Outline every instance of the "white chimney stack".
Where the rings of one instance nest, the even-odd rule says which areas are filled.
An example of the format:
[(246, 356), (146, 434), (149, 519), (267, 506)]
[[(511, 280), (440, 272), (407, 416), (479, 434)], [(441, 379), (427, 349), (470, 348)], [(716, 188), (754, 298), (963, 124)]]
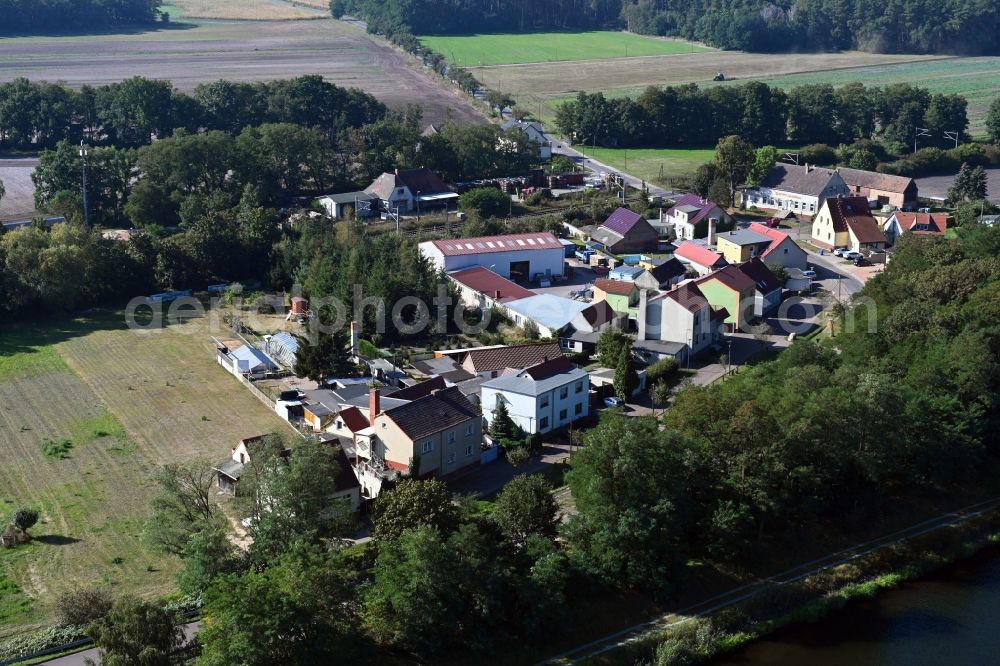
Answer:
[(709, 217), (708, 222), (708, 246), (715, 246), (717, 226), (719, 221), (718, 218), (713, 217)]
[(646, 340), (647, 313), (648, 299), (648, 293), (646, 289), (640, 289), (640, 297), (637, 312), (637, 333), (636, 340), (641, 341)]
[(359, 327), (356, 321), (351, 321), (350, 326), (350, 338), (351, 352), (355, 357), (359, 357), (359, 336), (360, 334)]

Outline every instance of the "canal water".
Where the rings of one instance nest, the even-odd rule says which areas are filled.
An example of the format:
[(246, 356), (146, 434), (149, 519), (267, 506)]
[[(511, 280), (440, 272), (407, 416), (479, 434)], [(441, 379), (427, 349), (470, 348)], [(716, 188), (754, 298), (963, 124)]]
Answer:
[(957, 666), (1000, 665), (1000, 555), (994, 552), (990, 557), (983, 557), (955, 566), (933, 577), (887, 592), (872, 600), (857, 602), (814, 624), (788, 627), (737, 652), (711, 662), (712, 666)]

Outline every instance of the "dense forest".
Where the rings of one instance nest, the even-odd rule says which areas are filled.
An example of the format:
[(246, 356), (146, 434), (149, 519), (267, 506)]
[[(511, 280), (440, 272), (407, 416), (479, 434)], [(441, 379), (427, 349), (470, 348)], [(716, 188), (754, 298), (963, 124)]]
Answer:
[(126, 26), (151, 23), (159, 18), (160, 0), (0, 0), (0, 35), (78, 32), (94, 30), (98, 31)]
[(842, 0), (585, 0), (547, 0), (539, 3), (528, 0), (335, 0), (330, 6), (336, 16), (346, 11), (364, 14), (374, 31), (389, 34), (403, 27), (416, 34), (468, 34), (483, 32), (613, 28), (624, 28), (638, 33), (696, 39), (721, 48), (765, 52), (846, 50), (855, 49), (877, 52), (889, 52), (986, 54), (998, 52), (995, 36), (1000, 26), (1000, 5), (994, 0), (873, 0), (869, 2), (846, 2)]

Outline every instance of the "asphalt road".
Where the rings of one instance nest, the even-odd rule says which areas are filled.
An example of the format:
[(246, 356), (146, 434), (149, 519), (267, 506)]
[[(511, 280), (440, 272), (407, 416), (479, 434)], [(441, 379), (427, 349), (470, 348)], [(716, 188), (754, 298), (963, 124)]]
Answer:
[[(101, 664), (100, 653), (98, 648), (93, 648), (58, 658), (42, 663), (52, 666), (85, 666), (88, 658), (97, 664)], [(185, 644), (190, 643), (194, 638), (202, 622), (199, 621), (183, 625), (185, 640)]]

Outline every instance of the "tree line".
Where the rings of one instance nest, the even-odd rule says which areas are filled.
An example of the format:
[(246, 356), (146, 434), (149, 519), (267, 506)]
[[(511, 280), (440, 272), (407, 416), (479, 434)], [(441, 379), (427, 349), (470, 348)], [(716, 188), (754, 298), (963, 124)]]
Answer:
[(680, 37), (699, 40), (716, 47), (761, 52), (856, 50), (891, 53), (932, 53), (997, 54), (995, 35), (1000, 26), (1000, 6), (989, 0), (878, 0), (862, 3), (851, 3), (840, 0), (816, 0), (809, 2), (786, 0), (558, 0), (543, 2), (520, 0), (336, 0), (330, 4), (335, 17), (349, 11), (365, 16), (373, 30), (384, 34), (403, 30), (418, 34), (473, 34), (479, 32), (526, 32), (544, 30), (624, 29), (643, 34)]
[(711, 146), (724, 136), (739, 135), (756, 145), (791, 143), (802, 144), (818, 143), (835, 145), (877, 137), (897, 153), (912, 145), (918, 127), (928, 130), (930, 136), (920, 139), (923, 145), (954, 146), (953, 140), (946, 137), (945, 132), (956, 132), (960, 142), (969, 141), (967, 99), (957, 94), (931, 94), (928, 90), (907, 84), (895, 84), (884, 87), (866, 87), (860, 81), (837, 88), (827, 84), (801, 85), (786, 91), (757, 81), (739, 85), (701, 88), (695, 84), (661, 87), (650, 86), (640, 96), (608, 99), (601, 93), (578, 93), (577, 97), (558, 106), (555, 118), (559, 130), (579, 143), (607, 146), (643, 147)]
[(0, 0), (0, 35), (76, 32), (91, 30), (102, 30), (151, 23), (160, 17), (160, 0)]
[(169, 81), (133, 77), (120, 82), (97, 87), (83, 86), (78, 90), (60, 84), (31, 82), (23, 77), (0, 85), (0, 148), (29, 150), (54, 147), (59, 141), (128, 147), (136, 147), (170, 136), (174, 129), (182, 128), (192, 132), (210, 128), (237, 135), (243, 129), (269, 123), (288, 123), (315, 128), (331, 139), (346, 128), (357, 127), (383, 118), (387, 112), (383, 104), (370, 95), (354, 88), (342, 88), (327, 82), (316, 74), (261, 83), (241, 83), (222, 80), (198, 86), (190, 95), (174, 89)]

